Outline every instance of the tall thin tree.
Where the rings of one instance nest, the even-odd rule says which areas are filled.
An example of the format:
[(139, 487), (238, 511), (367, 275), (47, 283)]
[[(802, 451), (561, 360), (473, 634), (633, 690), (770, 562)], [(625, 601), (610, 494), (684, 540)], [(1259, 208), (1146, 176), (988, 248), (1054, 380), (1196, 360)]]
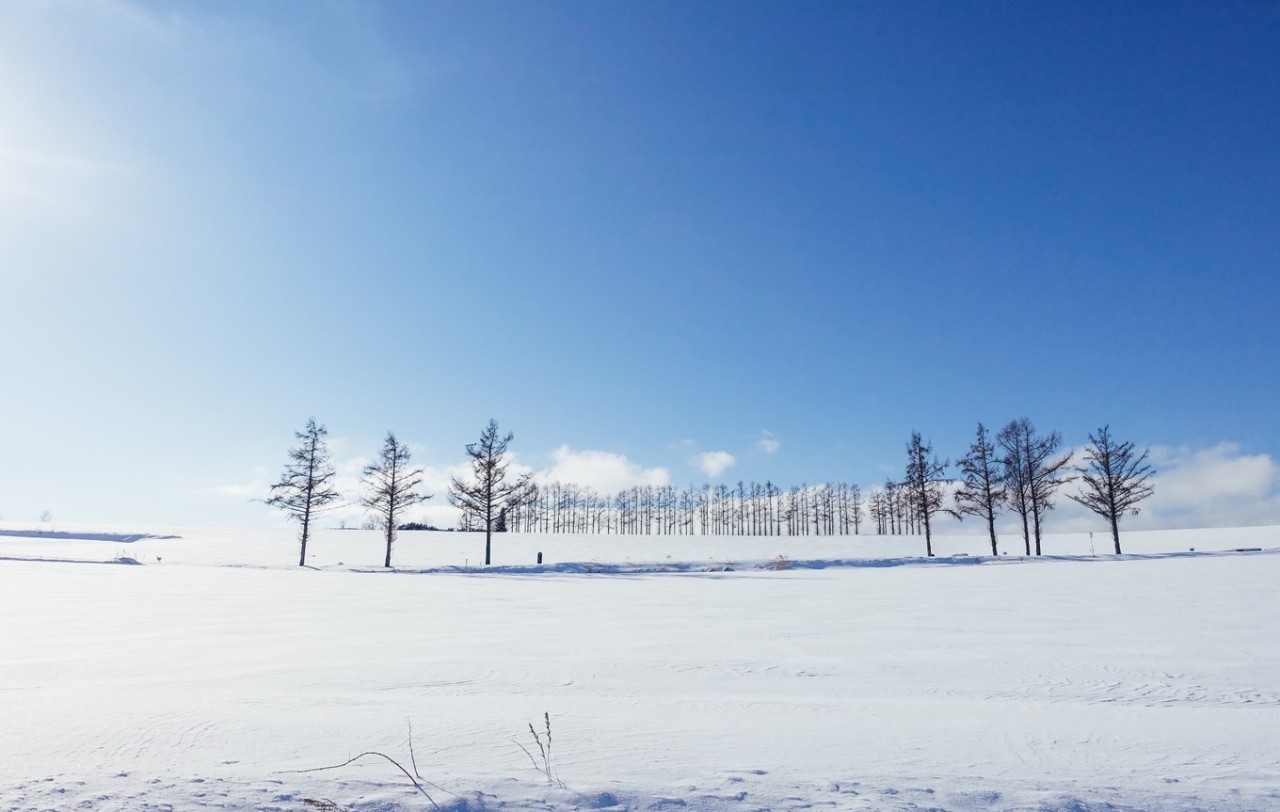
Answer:
[(279, 481), (272, 485), (265, 503), (283, 511), (291, 518), (300, 522), (300, 553), (299, 566), (305, 565), (311, 527), (314, 516), (332, 505), (341, 498), (333, 486), (336, 472), (331, 462), (325, 440), (327, 432), (324, 426), (318, 425), (311, 417), (302, 431), (294, 434), (300, 445), (288, 451), (289, 458)]
[(1005, 455), (1007, 481), (1018, 503), (1014, 507), (1022, 513), (1025, 541), (1029, 511), (1037, 556), (1042, 554), (1042, 531), (1047, 512), (1054, 507), (1053, 497), (1057, 489), (1075, 477), (1063, 475), (1072, 457), (1069, 451), (1061, 456), (1055, 456), (1061, 444), (1061, 433), (1055, 430), (1046, 435), (1038, 435), (1031, 421), (1026, 417), (1013, 420), (1002, 429), (997, 439)]
[(1086, 465), (1077, 469), (1085, 485), (1081, 495), (1069, 495), (1069, 498), (1108, 520), (1112, 534), (1115, 554), (1121, 554), (1118, 529), (1120, 517), (1130, 513), (1135, 515), (1139, 512), (1136, 505), (1153, 494), (1155, 488), (1149, 481), (1155, 470), (1147, 463), (1148, 449), (1137, 455), (1133, 442), (1117, 442), (1111, 437), (1108, 426), (1104, 426), (1089, 436), (1090, 444), (1085, 450)]
[(490, 419), (478, 442), (466, 445), (466, 452), (471, 459), (472, 469), (471, 482), (455, 476), (449, 488), (449, 501), (468, 515), (476, 517), (485, 529), (485, 566), (491, 564), (491, 540), (495, 520), (502, 508), (521, 504), (535, 495), (531, 475), (526, 473), (512, 480), (508, 479), (509, 462), (506, 458), (508, 445), (514, 438), (512, 432), (500, 437), (496, 420)]
[(965, 456), (956, 462), (962, 476), (962, 485), (954, 494), (955, 512), (961, 516), (970, 515), (983, 518), (986, 522), (993, 556), (999, 556), (995, 526), (995, 519), (1006, 499), (1006, 487), (1003, 467), (996, 453), (995, 444), (989, 436), (983, 424), (978, 422), (976, 435)]
[(1031, 506), (1031, 488), (1024, 459), (1023, 445), (1019, 439), (1022, 430), (1017, 421), (1011, 421), (996, 435), (1001, 455), (1000, 462), (1004, 475), (1004, 483), (1007, 503), (1018, 515), (1021, 521), (1022, 536), (1024, 541), (1024, 555), (1031, 556), (1031, 532), (1030, 528)]
[(943, 496), (942, 486), (948, 461), (939, 461), (933, 451), (932, 445), (923, 441), (919, 432), (913, 432), (907, 445), (908, 461), (904, 485), (908, 491), (910, 503), (916, 516), (922, 521), (925, 535), (927, 556), (933, 557), (931, 542), (931, 517), (942, 510)]
[(399, 442), (392, 431), (388, 433), (377, 460), (363, 469), (365, 492), (361, 503), (374, 514), (385, 532), (386, 551), (384, 567), (391, 568), (392, 549), (396, 534), (397, 520), (403, 510), (430, 499), (433, 494), (424, 494), (417, 490), (422, 483), (423, 469), (410, 467), (411, 454), (407, 445)]

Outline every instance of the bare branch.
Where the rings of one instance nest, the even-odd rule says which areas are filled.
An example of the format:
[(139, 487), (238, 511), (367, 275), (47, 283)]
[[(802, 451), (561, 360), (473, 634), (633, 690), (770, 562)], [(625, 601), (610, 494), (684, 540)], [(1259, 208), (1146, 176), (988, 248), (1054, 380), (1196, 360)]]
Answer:
[(421, 784), (398, 761), (383, 753), (376, 751), (365, 751), (340, 764), (299, 770), (279, 771), (275, 774), (296, 774), (335, 770), (349, 765), (358, 760), (367, 756), (374, 756), (382, 758), (399, 769), (414, 786), (431, 804), (434, 809), (439, 811), (440, 807)]

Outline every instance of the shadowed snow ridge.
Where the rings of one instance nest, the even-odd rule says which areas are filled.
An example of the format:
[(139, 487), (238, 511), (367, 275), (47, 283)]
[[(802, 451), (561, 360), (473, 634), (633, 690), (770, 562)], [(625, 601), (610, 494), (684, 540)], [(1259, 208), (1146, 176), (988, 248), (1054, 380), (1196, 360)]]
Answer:
[(173, 535), (156, 535), (140, 533), (118, 533), (32, 530), (20, 529), (0, 529), (0, 536), (62, 540), (103, 541), (121, 543), (131, 543), (142, 540), (153, 539), (175, 539), (180, 537)]

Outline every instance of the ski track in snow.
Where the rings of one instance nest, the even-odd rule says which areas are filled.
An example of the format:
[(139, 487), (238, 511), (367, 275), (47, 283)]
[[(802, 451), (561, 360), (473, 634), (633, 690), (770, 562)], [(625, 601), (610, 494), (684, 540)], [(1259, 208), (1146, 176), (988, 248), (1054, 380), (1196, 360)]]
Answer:
[[(417, 765), (438, 805), (445, 810), (832, 810), (1070, 812), (1146, 810), (1280, 810), (1280, 549), (1280, 527), (1128, 534), (1125, 556), (1091, 556), (1085, 535), (1048, 536), (1044, 559), (983, 556), (979, 537), (941, 537), (936, 559), (917, 558), (919, 538), (732, 538), (496, 537), (497, 567), (476, 568), (478, 537), (464, 534), (402, 534), (392, 572), (380, 568), (381, 539), (359, 531), (321, 531), (313, 543), (313, 568), (298, 568), (292, 531), (226, 531), (195, 528), (63, 528), (38, 534), (7, 524), (0, 527), (0, 745), (0, 812), (63, 810), (307, 810), (323, 799), (358, 812), (433, 808), (393, 766), (371, 757), (336, 770), (301, 773), (374, 749), (408, 764), (410, 722)], [(559, 787), (547, 782), (519, 746), (537, 752), (528, 727), (551, 713)], [(537, 550), (555, 562), (530, 567)]]

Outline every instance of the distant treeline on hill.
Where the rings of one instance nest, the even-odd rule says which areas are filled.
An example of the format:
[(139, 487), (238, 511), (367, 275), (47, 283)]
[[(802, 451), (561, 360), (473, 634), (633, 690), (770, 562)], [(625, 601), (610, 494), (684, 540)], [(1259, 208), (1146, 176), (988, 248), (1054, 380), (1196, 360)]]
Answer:
[[(906, 444), (907, 463), (902, 480), (889, 479), (865, 495), (857, 484), (831, 483), (780, 488), (769, 481), (684, 487), (644, 485), (602, 495), (583, 485), (559, 482), (537, 485), (529, 471), (509, 478), (507, 448), (513, 434), (502, 435), (491, 418), (477, 442), (465, 446), (472, 463), (470, 477), (453, 477), (448, 489), (449, 502), (462, 512), (458, 530), (485, 532), (485, 565), (491, 561), (491, 534), (505, 532), (658, 535), (857, 535), (868, 521), (878, 534), (923, 534), (927, 556), (932, 556), (931, 527), (937, 513), (982, 518), (989, 534), (992, 555), (998, 555), (995, 518), (1007, 509), (1019, 516), (1026, 553), (1040, 555), (1044, 524), (1059, 487), (1078, 478), (1081, 488), (1067, 497), (1109, 521), (1116, 554), (1121, 552), (1118, 527), (1121, 517), (1138, 512), (1136, 505), (1153, 493), (1147, 450), (1137, 453), (1133, 443), (1115, 441), (1106, 425), (1090, 435), (1082, 466), (1070, 467), (1072, 452), (1061, 452), (1062, 438), (1058, 430), (1041, 435), (1027, 417), (1010, 421), (994, 437), (978, 422), (974, 441), (954, 465), (958, 476), (949, 476), (950, 460), (941, 460), (917, 431)], [(311, 418), (301, 432), (280, 480), (272, 486), (266, 503), (283, 510), (301, 524), (299, 563), (304, 564), (313, 515), (337, 503), (341, 496), (333, 486), (336, 474), (324, 440), (328, 432)], [(365, 467), (361, 503), (370, 511), (367, 526), (384, 529), (386, 545), (385, 567), (390, 567), (396, 530), (437, 530), (425, 523), (399, 521), (402, 511), (432, 498), (420, 489), (424, 470), (411, 466), (409, 448), (389, 431), (376, 462)]]
[[(515, 532), (662, 535), (836, 535), (861, 533), (863, 522), (863, 496), (859, 486), (840, 483), (796, 486), (784, 491), (770, 482), (738, 482), (736, 486), (702, 484), (678, 489), (672, 486), (636, 486), (611, 495), (599, 495), (594, 489), (576, 484), (555, 482), (538, 488), (525, 502), (511, 506), (499, 517), (505, 529)], [(872, 511), (879, 532), (909, 532), (906, 501), (897, 499), (894, 512), (882, 514), (880, 501)]]
[[(865, 523), (878, 534), (924, 534), (927, 555), (932, 556), (931, 531), (937, 513), (982, 518), (988, 532), (993, 555), (997, 555), (996, 517), (1007, 509), (1020, 517), (1026, 554), (1040, 555), (1044, 524), (1059, 487), (1078, 478), (1082, 483), (1081, 494), (1068, 497), (1110, 521), (1116, 554), (1120, 553), (1118, 526), (1121, 516), (1137, 513), (1136, 504), (1152, 494), (1147, 452), (1136, 453), (1133, 443), (1115, 441), (1107, 426), (1090, 435), (1083, 466), (1071, 468), (1072, 453), (1061, 451), (1061, 433), (1039, 434), (1029, 419), (1012, 420), (993, 437), (980, 422), (973, 443), (955, 464), (956, 476), (947, 474), (952, 462), (938, 459), (931, 445), (915, 432), (908, 443), (905, 476), (900, 480), (889, 479), (865, 495), (858, 485), (838, 483), (793, 486), (785, 490), (768, 481), (684, 487), (644, 485), (604, 495), (587, 486), (558, 482), (530, 488), (501, 507), (492, 529), (497, 532), (669, 535), (845, 535), (861, 533)], [(477, 517), (464, 513), (462, 529), (474, 528)]]

